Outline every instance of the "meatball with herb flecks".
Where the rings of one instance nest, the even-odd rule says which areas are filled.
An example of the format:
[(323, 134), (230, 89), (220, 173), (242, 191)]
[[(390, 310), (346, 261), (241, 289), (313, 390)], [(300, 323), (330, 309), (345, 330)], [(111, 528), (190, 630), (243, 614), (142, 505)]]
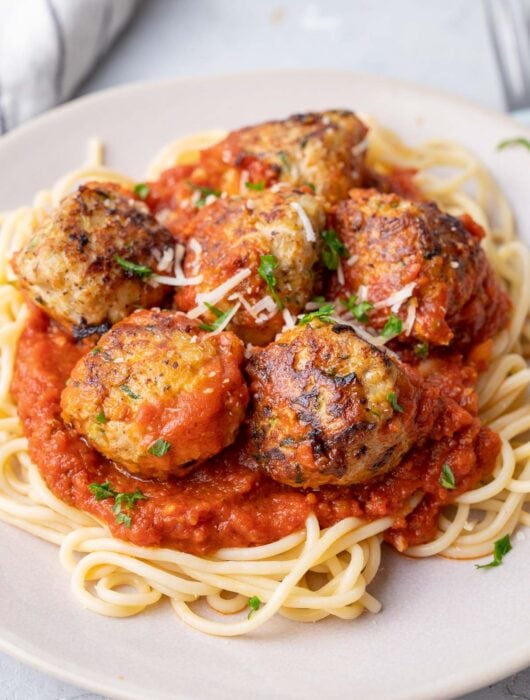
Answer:
[(468, 215), (457, 218), (443, 212), (433, 202), (419, 203), (404, 199), (395, 194), (383, 194), (375, 190), (353, 190), (349, 198), (336, 207), (334, 218), (335, 229), (350, 258), (343, 266), (344, 285), (335, 280), (332, 291), (339, 297), (354, 296), (349, 305), (355, 313), (355, 303), (364, 303), (365, 322), (388, 337), (398, 336), (401, 342), (418, 342), (445, 346), (451, 344), (462, 347), (488, 339), (506, 325), (511, 306), (508, 296), (498, 282), (480, 243), (483, 231)]
[(78, 337), (102, 332), (138, 308), (160, 305), (169, 289), (152, 279), (154, 273), (164, 273), (173, 257), (175, 243), (173, 237), (149, 213), (146, 205), (115, 185), (104, 183), (91, 183), (80, 187), (64, 199), (15, 256), (14, 265), (21, 287), (45, 312)]
[(244, 354), (242, 342), (230, 332), (211, 334), (201, 330), (198, 323), (179, 313), (152, 309), (139, 311), (115, 325), (74, 368), (61, 397), (62, 416), (100, 452), (132, 473), (145, 478), (161, 478), (185, 476), (197, 465), (216, 454), (233, 442), (246, 412), (248, 392), (241, 370)]
[(286, 331), (267, 347), (255, 350), (246, 368), (250, 378), (251, 403), (247, 424), (247, 452), (249, 461), (278, 481), (292, 486), (313, 488), (326, 484), (347, 485), (363, 483), (394, 468), (417, 438), (417, 416), (420, 391), (406, 366), (386, 352), (361, 339), (350, 326), (314, 320)]

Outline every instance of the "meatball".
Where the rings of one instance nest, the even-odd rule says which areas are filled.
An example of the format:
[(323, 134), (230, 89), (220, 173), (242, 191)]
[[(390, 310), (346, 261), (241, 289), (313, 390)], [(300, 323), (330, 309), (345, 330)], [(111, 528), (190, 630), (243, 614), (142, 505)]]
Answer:
[(436, 204), (409, 201), (394, 194), (382, 194), (374, 190), (356, 190), (351, 192), (351, 198), (340, 203), (335, 210), (334, 225), (354, 264), (343, 266), (345, 285), (334, 284), (334, 293), (339, 296), (354, 294), (358, 299), (370, 302), (374, 307), (368, 312), (369, 324), (377, 330), (383, 329), (391, 313), (400, 316), (402, 331), (398, 340), (405, 341), (411, 339), (436, 345), (454, 344), (459, 347), (486, 340), (506, 325), (511, 307), (509, 299), (499, 284), (480, 244), (483, 231), (468, 217), (456, 218), (440, 211)]
[(103, 332), (113, 323), (122, 319), (136, 309), (160, 304), (169, 289), (150, 279), (152, 272), (162, 272), (161, 262), (173, 257), (174, 239), (149, 213), (145, 204), (134, 199), (130, 194), (111, 184), (92, 183), (79, 187), (77, 191), (65, 198), (54, 212), (16, 255), (14, 265), (22, 288), (51, 317), (80, 337), (95, 332)]
[(145, 478), (166, 478), (170, 475), (179, 477), (187, 475), (194, 466), (208, 459), (233, 442), (244, 417), (248, 400), (248, 390), (240, 369), (244, 358), (243, 343), (229, 331), (211, 335), (201, 331), (196, 322), (179, 313), (153, 309), (138, 311), (117, 324), (101, 338), (95, 348), (80, 360), (73, 370), (61, 398), (62, 418), (81, 434), (100, 452), (132, 473)]
[(223, 191), (234, 193), (245, 187), (244, 180), (246, 175), (250, 183), (263, 183), (267, 185), (279, 181), (287, 182), (295, 186), (307, 185), (328, 202), (333, 203), (345, 198), (350, 188), (361, 185), (367, 127), (352, 112), (344, 110), (331, 110), (319, 113), (298, 114), (284, 120), (272, 121), (231, 132), (225, 139), (201, 152), (200, 164), (208, 179)]
[[(283, 308), (294, 314), (299, 313), (312, 296), (317, 276), (316, 267), (319, 257), (321, 234), (325, 220), (324, 210), (315, 196), (285, 187), (275, 191), (256, 192), (249, 198), (236, 197), (220, 199), (202, 210), (184, 231), (188, 247), (183, 270), (188, 277), (202, 275), (199, 284), (182, 287), (176, 292), (175, 303), (179, 309), (203, 318), (208, 323), (215, 322), (216, 314), (200, 304), (201, 300), (211, 301), (222, 313), (238, 307), (229, 327), (248, 343), (263, 344), (271, 341), (284, 325)], [(207, 295), (224, 283), (230, 283), (242, 277), (241, 281), (232, 285), (220, 299)]]
[(247, 366), (247, 371), (250, 378), (251, 406), (247, 422), (247, 452), (249, 461), (278, 481), (296, 487), (316, 487), (326, 484), (346, 485), (363, 483), (394, 468), (417, 438), (416, 418), (420, 392), (412, 371), (388, 353), (362, 340), (350, 326), (339, 324), (331, 325), (313, 321), (308, 324), (285, 331), (276, 341), (263, 349), (255, 350)]

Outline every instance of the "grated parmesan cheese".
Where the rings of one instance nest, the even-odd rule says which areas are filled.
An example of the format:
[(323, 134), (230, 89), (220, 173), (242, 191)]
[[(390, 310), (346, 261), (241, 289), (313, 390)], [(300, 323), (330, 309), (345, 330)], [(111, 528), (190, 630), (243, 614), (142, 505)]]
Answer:
[(358, 255), (351, 255), (346, 262), (346, 266), (347, 264), (350, 268), (352, 266), (358, 261), (359, 257)]
[(451, 261), (450, 264), (453, 269), (458, 269), (459, 267), (460, 266), (458, 261)]
[(284, 329), (287, 329), (292, 328), (296, 325), (295, 320), (291, 313), (290, 312), (287, 308), (284, 308), (282, 312), (283, 317), (285, 322)]
[(391, 307), (392, 312), (397, 313), (404, 301), (405, 301), (411, 296), (416, 283), (412, 282), (403, 287), (403, 288), (395, 292), (384, 299), (374, 303), (374, 308), (378, 309), (387, 307)]
[(196, 318), (206, 311), (205, 303), (216, 305), (220, 301), (233, 289), (251, 274), (250, 268), (243, 268), (231, 277), (217, 287), (207, 292), (197, 294), (196, 298), (198, 305), (192, 309), (187, 314), (189, 318)]
[(412, 299), (408, 305), (407, 312), (407, 316), (403, 325), (403, 331), (408, 337), (411, 333), (415, 322), (417, 306), (417, 299)]
[[(162, 270), (169, 268), (174, 257), (174, 276), (156, 275), (152, 275), (149, 279), (150, 282), (172, 286), (191, 286), (199, 284), (204, 280), (202, 274), (191, 277), (185, 277), (181, 264), (185, 253), (185, 246), (181, 244), (176, 244), (174, 252), (170, 250), (171, 256), (168, 256), (166, 263), (164, 263), (164, 259), (169, 251), (165, 251), (160, 261), (159, 266)], [(163, 262), (166, 266), (164, 269)]]
[(306, 237), (309, 242), (316, 242), (316, 235), (310, 220), (302, 206), (297, 202), (292, 202), (291, 207), (296, 211), (305, 231)]

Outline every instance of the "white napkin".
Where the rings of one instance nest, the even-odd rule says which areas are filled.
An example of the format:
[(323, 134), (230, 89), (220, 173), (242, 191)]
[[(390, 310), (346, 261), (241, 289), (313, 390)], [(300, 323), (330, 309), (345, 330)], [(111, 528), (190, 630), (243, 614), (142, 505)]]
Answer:
[(138, 0), (0, 0), (0, 134), (12, 128), (23, 121), (69, 98), (80, 83), (108, 50), (114, 39), (124, 27), (138, 4)]

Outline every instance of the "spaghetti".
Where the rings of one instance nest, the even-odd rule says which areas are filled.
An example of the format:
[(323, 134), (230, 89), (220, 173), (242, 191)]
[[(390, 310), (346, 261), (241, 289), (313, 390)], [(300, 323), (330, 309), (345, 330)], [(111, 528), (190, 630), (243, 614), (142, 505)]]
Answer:
[[(26, 235), (40, 224), (45, 213), (81, 182), (95, 180), (133, 186), (131, 179), (104, 166), (102, 144), (92, 141), (86, 166), (63, 177), (48, 191), (38, 192), (33, 205), (0, 216), (0, 519), (59, 546), (61, 562), (70, 575), (73, 594), (84, 607), (104, 615), (119, 617), (133, 616), (167, 596), (177, 616), (192, 627), (209, 634), (232, 636), (252, 632), (277, 613), (297, 621), (317, 621), (329, 616), (353, 620), (366, 610), (376, 614), (382, 605), (366, 590), (380, 566), (382, 533), (393, 525), (391, 516), (368, 522), (351, 517), (322, 530), (315, 515), (307, 517), (305, 529), (261, 547), (220, 549), (213, 556), (201, 557), (165, 548), (139, 547), (115, 538), (94, 518), (69, 506), (51, 493), (29, 456), (10, 390), (17, 341), (28, 319), (28, 311), (16, 286), (8, 260)], [(530, 380), (526, 359), (530, 349), (530, 251), (515, 236), (514, 219), (505, 198), (481, 163), (463, 148), (445, 141), (433, 141), (415, 149), (404, 145), (395, 135), (369, 120), (368, 166), (383, 175), (395, 167), (417, 170), (416, 183), (427, 198), (436, 201), (442, 209), (457, 216), (467, 211), (488, 232), (484, 244), (492, 267), (505, 282), (514, 305), (510, 325), (495, 338), (491, 365), (479, 378), (480, 419), (500, 435), (503, 448), (490, 482), (462, 495), (440, 518), (435, 540), (406, 550), (411, 557), (441, 555), (459, 560), (489, 555), (499, 537), (512, 533), (519, 524), (530, 527), (530, 442), (524, 438), (530, 427), (530, 412), (526, 396)], [(216, 131), (191, 136), (166, 146), (147, 171), (150, 179), (172, 165), (194, 163), (198, 149), (221, 140), (225, 132)], [(227, 624), (193, 605), (202, 600), (217, 613), (230, 614), (248, 610), (249, 601), (258, 600), (258, 609)]]

